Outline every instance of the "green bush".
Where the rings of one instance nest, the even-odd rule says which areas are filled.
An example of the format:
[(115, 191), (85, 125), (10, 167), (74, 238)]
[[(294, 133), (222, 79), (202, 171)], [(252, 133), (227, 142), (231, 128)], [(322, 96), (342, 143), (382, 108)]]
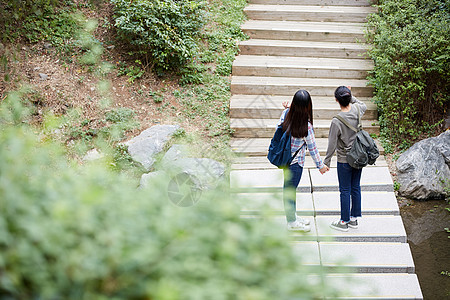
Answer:
[(380, 110), (380, 121), (383, 126), (386, 137), (397, 143), (406, 140), (410, 143), (423, 134), (432, 134), (439, 130), (446, 112), (450, 98), (449, 84), (450, 72), (450, 44), (449, 40), (450, 30), (449, 22), (450, 18), (449, 1), (429, 0), (380, 0), (378, 7), (378, 13), (372, 14), (369, 18), (368, 40), (372, 45), (368, 55), (375, 61), (375, 66), (370, 78), (370, 82), (375, 88), (375, 95), (374, 99)]
[(0, 2), (0, 27), (3, 40), (13, 41), (19, 38), (25, 38), (30, 42), (37, 42), (43, 40), (48, 41), (55, 45), (63, 45), (64, 41), (72, 39), (78, 28), (77, 21), (71, 16), (74, 11), (73, 1), (65, 0), (66, 1), (44, 0), (9, 0)]
[(309, 282), (301, 258), (293, 253), (284, 229), (268, 220), (257, 219), (243, 220), (239, 215), (239, 206), (228, 198), (225, 188), (207, 193), (194, 207), (184, 208), (172, 205), (167, 196), (167, 178), (162, 178), (144, 189), (137, 189), (133, 183), (117, 173), (109, 171), (107, 158), (98, 163), (81, 165), (66, 159), (63, 148), (36, 135), (37, 128), (31, 128), (21, 121), (26, 114), (13, 96), (9, 96), (0, 107), (0, 222), (0, 299), (37, 299), (156, 299), (160, 300), (187, 299), (197, 300), (208, 299), (316, 299), (325, 293), (335, 294), (321, 280)]
[(115, 24), (120, 38), (132, 46), (135, 53), (144, 58), (149, 58), (147, 62), (153, 65), (158, 69), (177, 69), (194, 56), (198, 48), (198, 41), (200, 37), (200, 32), (205, 22), (205, 12), (206, 2), (194, 0), (137, 0), (133, 1), (125, 0), (110, 0), (115, 6)]

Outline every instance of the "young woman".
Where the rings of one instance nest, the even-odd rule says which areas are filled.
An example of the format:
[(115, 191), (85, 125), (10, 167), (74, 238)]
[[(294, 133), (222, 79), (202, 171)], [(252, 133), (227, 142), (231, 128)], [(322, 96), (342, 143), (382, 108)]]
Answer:
[(313, 128), (312, 103), (310, 95), (306, 90), (300, 90), (295, 93), (289, 109), (286, 103), (282, 103), (286, 108), (281, 115), (279, 125), (282, 125), (283, 129), (291, 134), (291, 152), (293, 156), (297, 150), (300, 149), (289, 167), (284, 170), (284, 179), (283, 198), (288, 230), (302, 231), (306, 232), (310, 231), (309, 220), (296, 216), (296, 191), (302, 175), (306, 152), (307, 147), (317, 167), (322, 174), (329, 170), (320, 157), (315, 141)]
[[(333, 118), (329, 132), (327, 153), (324, 162), (326, 166), (330, 167), (331, 158), (336, 150), (337, 154), (337, 169), (340, 195), (341, 219), (331, 223), (331, 228), (342, 231), (347, 231), (351, 228), (358, 228), (358, 223), (357, 218), (361, 216), (361, 189), (360, 187), (361, 169), (354, 169), (347, 163), (346, 156), (347, 151), (350, 149), (357, 134), (336, 118)], [(340, 86), (335, 91), (335, 100), (339, 103), (341, 112), (338, 114), (349, 122), (349, 124), (356, 128), (358, 123), (358, 107), (361, 117), (365, 112), (367, 107), (364, 103), (352, 96), (350, 87)]]

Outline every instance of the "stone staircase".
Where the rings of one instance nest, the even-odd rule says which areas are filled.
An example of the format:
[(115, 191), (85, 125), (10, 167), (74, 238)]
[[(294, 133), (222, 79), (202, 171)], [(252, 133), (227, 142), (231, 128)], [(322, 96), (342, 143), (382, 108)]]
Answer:
[[(316, 139), (321, 156), (325, 156), (330, 120), (340, 109), (334, 100), (334, 91), (337, 86), (350, 84), (354, 95), (367, 104), (368, 109), (363, 119), (363, 128), (371, 133), (378, 133), (377, 108), (370, 100), (374, 90), (366, 84), (366, 76), (373, 66), (373, 62), (365, 57), (366, 46), (359, 42), (364, 41), (364, 23), (368, 14), (376, 11), (367, 0), (251, 0), (245, 10), (249, 20), (242, 25), (242, 29), (251, 39), (240, 43), (240, 54), (234, 62), (231, 85), (232, 96), (230, 104), (231, 127), (235, 132), (230, 146), (239, 156), (233, 163), (230, 175), (230, 184), (235, 196), (242, 204), (241, 214), (244, 219), (257, 217), (263, 206), (269, 206), (272, 217), (284, 227), (285, 221), (282, 199), (283, 176), (281, 171), (271, 165), (266, 158), (268, 146), (283, 108), (281, 102), (290, 101), (297, 89), (306, 89), (311, 93), (313, 101), (314, 124)], [(377, 161), (377, 165), (365, 168), (361, 179), (363, 215), (359, 229), (342, 232), (334, 231), (329, 228), (331, 221), (339, 218), (339, 195), (336, 168), (321, 176), (311, 158), (307, 156), (303, 175), (297, 191), (297, 213), (311, 220), (312, 230), (308, 234), (292, 233), (294, 250), (304, 254), (304, 264), (326, 269), (330, 272), (326, 278), (345, 288), (344, 298), (371, 299), (423, 299), (409, 246), (406, 242), (406, 234), (393, 190), (393, 183), (385, 160), (381, 156)], [(336, 167), (336, 158), (332, 159), (332, 167)]]

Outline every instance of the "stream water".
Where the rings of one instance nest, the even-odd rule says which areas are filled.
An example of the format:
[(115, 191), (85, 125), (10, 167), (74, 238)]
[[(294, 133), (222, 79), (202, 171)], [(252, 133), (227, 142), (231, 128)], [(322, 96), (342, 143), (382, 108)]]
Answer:
[(450, 204), (447, 204), (444, 200), (436, 201), (407, 201), (408, 205), (401, 205), (400, 212), (405, 226), (415, 265), (417, 274), (422, 291), (425, 300), (431, 300), (450, 299), (450, 234), (443, 228), (450, 228), (450, 212), (445, 208), (450, 208)]

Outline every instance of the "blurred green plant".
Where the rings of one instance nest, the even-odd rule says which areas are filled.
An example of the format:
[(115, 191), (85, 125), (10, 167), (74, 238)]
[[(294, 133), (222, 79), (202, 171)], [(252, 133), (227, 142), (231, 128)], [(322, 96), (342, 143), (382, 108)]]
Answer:
[(257, 218), (245, 219), (240, 217), (239, 206), (229, 197), (225, 187), (206, 193), (198, 204), (187, 209), (172, 205), (167, 198), (167, 178), (157, 178), (145, 188), (137, 190), (133, 182), (106, 167), (112, 159), (107, 155), (104, 159), (82, 165), (67, 159), (63, 147), (51, 141), (43, 141), (33, 128), (23, 122), (26, 113), (18, 97), (12, 94), (0, 105), (0, 217), (0, 296), (4, 299), (157, 299), (162, 300), (243, 299), (318, 299), (324, 296), (337, 297), (336, 290), (323, 280), (311, 280), (300, 256), (294, 254), (284, 228), (261, 216)]
[(379, 11), (369, 16), (367, 38), (371, 45), (368, 54), (376, 63), (368, 81), (375, 87), (374, 100), (377, 104), (380, 111), (380, 123), (382, 127), (382, 134), (394, 143), (405, 142), (409, 148), (422, 135), (433, 135), (440, 131), (446, 114), (450, 100), (449, 80), (450, 72), (448, 66), (450, 62), (449, 46), (450, 34), (450, 1), (430, 0), (379, 0), (377, 6)]

